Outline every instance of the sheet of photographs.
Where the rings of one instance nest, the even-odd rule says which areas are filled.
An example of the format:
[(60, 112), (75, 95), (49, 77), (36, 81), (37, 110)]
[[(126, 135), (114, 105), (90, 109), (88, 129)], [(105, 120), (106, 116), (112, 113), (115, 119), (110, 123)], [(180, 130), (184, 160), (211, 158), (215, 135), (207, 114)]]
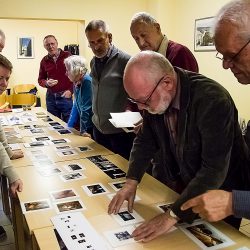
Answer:
[(178, 227), (191, 239), (200, 247), (205, 250), (207, 249), (212, 250), (224, 248), (232, 245), (236, 243), (231, 240), (231, 239), (222, 233), (213, 226), (210, 224), (202, 220), (197, 220), (199, 221), (196, 221), (192, 224), (182, 224)]
[(111, 162), (109, 161), (104, 157), (100, 155), (95, 156), (88, 157), (86, 158), (95, 164), (95, 165), (112, 179), (114, 179), (121, 178), (126, 176), (126, 173)]
[(82, 213), (77, 212), (73, 213), (67, 213), (58, 215), (51, 218), (52, 223), (62, 239), (68, 249), (81, 250), (81, 249), (98, 250), (105, 250), (110, 249), (105, 242), (101, 236), (97, 233), (93, 227), (83, 215)]

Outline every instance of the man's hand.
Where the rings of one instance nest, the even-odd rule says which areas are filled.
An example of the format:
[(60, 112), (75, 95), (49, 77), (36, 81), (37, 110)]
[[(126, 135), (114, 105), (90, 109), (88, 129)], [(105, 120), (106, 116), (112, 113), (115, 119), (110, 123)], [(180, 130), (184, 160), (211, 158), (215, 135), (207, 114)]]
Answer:
[(119, 212), (120, 208), (125, 200), (129, 201), (128, 202), (128, 211), (131, 212), (132, 212), (133, 208), (134, 198), (135, 198), (136, 190), (138, 183), (136, 180), (128, 179), (127, 179), (125, 184), (124, 185), (121, 190), (119, 190), (115, 196), (113, 198), (108, 207), (108, 213), (111, 214), (113, 213), (116, 214)]
[(10, 157), (11, 160), (18, 159), (24, 157), (24, 155), (22, 151), (20, 150), (16, 150), (18, 151), (13, 151), (13, 154), (11, 158)]
[(161, 235), (164, 233), (168, 232), (177, 222), (177, 220), (169, 216), (168, 212), (166, 212), (155, 217), (149, 221), (142, 224), (134, 230), (131, 236), (137, 241), (147, 242), (152, 240)]
[(223, 219), (228, 216), (233, 214), (232, 201), (232, 193), (221, 190), (212, 190), (189, 200), (182, 205), (181, 210), (186, 210), (190, 208), (192, 208), (192, 212), (199, 214), (200, 217), (207, 220), (211, 222), (217, 221)]
[(62, 97), (69, 98), (67, 99), (71, 98), (72, 94), (71, 91), (67, 90), (62, 94)]
[(50, 79), (49, 78), (46, 82), (46, 84), (50, 87), (51, 87), (55, 86), (58, 82), (58, 80)]
[(137, 134), (142, 126), (143, 122), (143, 119), (141, 119), (141, 120), (134, 124), (135, 125), (134, 129), (134, 133)]
[(23, 189), (23, 181), (22, 183), (21, 179), (19, 179), (10, 184), (10, 188), (11, 194), (12, 197), (16, 197), (17, 190), (19, 192), (21, 192)]

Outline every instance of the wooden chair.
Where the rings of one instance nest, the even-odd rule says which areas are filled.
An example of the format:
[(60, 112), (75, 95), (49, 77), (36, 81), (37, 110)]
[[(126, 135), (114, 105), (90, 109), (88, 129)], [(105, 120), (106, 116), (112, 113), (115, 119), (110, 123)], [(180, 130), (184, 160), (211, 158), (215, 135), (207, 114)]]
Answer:
[(8, 98), (6, 94), (6, 91), (4, 91), (0, 96), (0, 109), (4, 109), (9, 106), (10, 103), (8, 102)]
[(19, 85), (15, 85), (13, 88), (13, 92), (16, 94), (21, 93), (27, 93), (32, 89), (36, 87), (34, 84), (17, 84)]
[(36, 106), (37, 99), (36, 95), (30, 94), (28, 93), (24, 93), (16, 94), (15, 93), (11, 95), (11, 105), (13, 109), (13, 106), (22, 106), (27, 105), (32, 107)]

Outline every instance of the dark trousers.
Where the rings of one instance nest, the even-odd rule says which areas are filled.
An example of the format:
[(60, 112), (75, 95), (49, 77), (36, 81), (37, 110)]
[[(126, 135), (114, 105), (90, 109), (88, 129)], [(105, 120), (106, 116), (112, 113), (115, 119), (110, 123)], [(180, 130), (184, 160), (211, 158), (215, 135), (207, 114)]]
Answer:
[(101, 133), (94, 125), (93, 130), (93, 139), (98, 143), (102, 145), (113, 152), (120, 155), (125, 158), (129, 159), (130, 152), (132, 147), (134, 138), (135, 138), (135, 134), (133, 133), (125, 133), (125, 132), (113, 134), (105, 134)]
[(67, 98), (60, 96), (64, 93), (63, 92), (55, 93), (51, 93), (47, 91), (46, 97), (46, 101), (47, 111), (63, 120), (63, 121), (67, 123), (68, 120), (70, 115), (73, 104), (72, 98)]

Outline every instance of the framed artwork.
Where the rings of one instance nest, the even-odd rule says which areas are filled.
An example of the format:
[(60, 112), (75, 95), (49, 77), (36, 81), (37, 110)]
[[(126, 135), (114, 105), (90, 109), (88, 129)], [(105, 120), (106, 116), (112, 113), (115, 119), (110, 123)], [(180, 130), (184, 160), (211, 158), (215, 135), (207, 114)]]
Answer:
[(209, 17), (205, 18), (197, 19), (195, 20), (194, 39), (194, 51), (214, 51), (216, 50), (214, 44), (213, 31), (212, 31), (215, 19), (214, 17)]
[(32, 37), (18, 37), (17, 45), (17, 58), (22, 59), (30, 59), (34, 58), (34, 38)]

